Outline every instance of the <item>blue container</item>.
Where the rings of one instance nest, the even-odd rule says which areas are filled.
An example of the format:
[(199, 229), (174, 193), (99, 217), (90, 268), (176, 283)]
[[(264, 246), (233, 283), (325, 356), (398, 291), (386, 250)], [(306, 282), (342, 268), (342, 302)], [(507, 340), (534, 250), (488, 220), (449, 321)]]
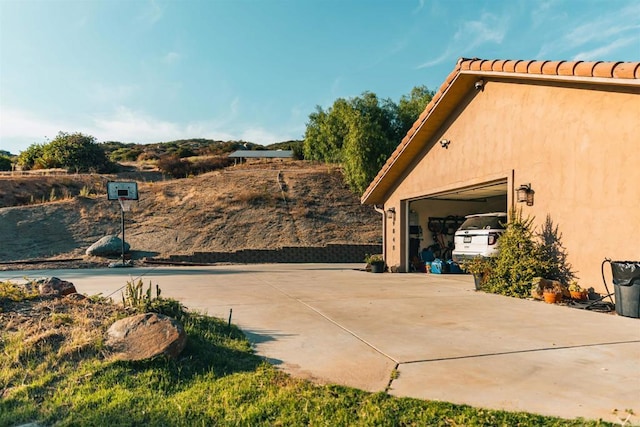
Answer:
[(448, 272), (454, 274), (462, 274), (463, 272), (459, 265), (460, 264), (458, 264), (451, 260), (449, 260), (446, 262), (448, 266)]
[(436, 258), (435, 260), (431, 262), (431, 273), (436, 274), (442, 274), (443, 272), (443, 264), (442, 260)]

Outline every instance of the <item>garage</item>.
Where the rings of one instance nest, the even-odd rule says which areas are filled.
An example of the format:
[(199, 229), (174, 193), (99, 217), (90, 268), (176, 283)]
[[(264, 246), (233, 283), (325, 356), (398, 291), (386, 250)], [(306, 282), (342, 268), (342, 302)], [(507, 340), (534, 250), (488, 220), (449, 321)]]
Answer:
[(637, 260), (640, 235), (640, 215), (636, 182), (640, 182), (638, 141), (640, 123), (637, 119), (640, 105), (640, 62), (532, 61), (467, 59), (462, 58), (435, 94), (433, 98), (361, 196), (361, 203), (375, 206), (382, 216), (383, 253), (390, 271), (409, 272), (416, 269), (412, 262), (424, 248), (437, 244), (443, 258), (448, 258), (453, 233), (464, 215), (517, 210), (526, 218), (531, 218), (532, 230), (537, 233), (545, 223), (553, 225), (561, 236), (567, 257), (582, 286), (604, 291), (601, 268), (604, 259)]
[(466, 215), (496, 212), (507, 212), (507, 179), (502, 180), (425, 196), (406, 201), (408, 220), (407, 234), (404, 240), (407, 244), (406, 251), (407, 257), (405, 261), (409, 271), (423, 271), (424, 261), (434, 256), (445, 261), (451, 260), (451, 253), (454, 247), (453, 239), (455, 231), (460, 227)]

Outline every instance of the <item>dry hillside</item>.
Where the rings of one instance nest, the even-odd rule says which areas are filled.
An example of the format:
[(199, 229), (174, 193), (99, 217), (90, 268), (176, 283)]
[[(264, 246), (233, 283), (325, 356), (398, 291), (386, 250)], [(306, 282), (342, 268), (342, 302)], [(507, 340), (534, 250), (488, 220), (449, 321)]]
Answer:
[[(197, 251), (228, 251), (251, 248), (275, 248), (285, 246), (318, 246), (330, 243), (380, 243), (380, 217), (372, 208), (361, 206), (358, 199), (343, 183), (340, 170), (330, 167), (299, 162), (261, 163), (238, 166), (185, 179), (173, 180), (143, 181), (146, 177), (139, 175), (140, 200), (126, 216), (126, 239), (131, 245), (135, 256), (182, 254)], [(117, 202), (107, 201), (103, 186), (107, 180), (131, 179), (131, 171), (126, 176), (66, 175), (35, 178), (0, 176), (0, 201), (6, 206), (0, 208), (0, 262), (41, 258), (82, 257), (87, 247), (103, 236), (120, 233), (120, 208)], [(57, 201), (19, 206), (7, 206), (7, 200), (16, 201), (16, 193), (23, 199), (39, 188), (35, 203), (44, 198), (56, 184)], [(95, 189), (99, 194), (88, 197), (75, 196), (83, 186)]]

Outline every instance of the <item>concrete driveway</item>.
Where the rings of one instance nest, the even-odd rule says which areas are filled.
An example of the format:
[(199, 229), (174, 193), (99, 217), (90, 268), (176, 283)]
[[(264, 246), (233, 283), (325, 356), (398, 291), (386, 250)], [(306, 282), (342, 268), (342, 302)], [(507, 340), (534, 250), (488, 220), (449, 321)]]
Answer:
[(374, 274), (356, 270), (363, 265), (296, 264), (292, 265), (240, 265), (182, 268), (160, 267), (150, 268), (0, 272), (0, 279), (20, 280), (24, 277), (56, 276), (74, 283), (80, 293), (112, 295), (117, 302), (126, 280), (142, 278), (145, 284), (159, 284), (164, 295), (179, 299), (189, 308), (227, 319), (232, 309), (232, 321), (244, 330), (259, 354), (293, 375), (325, 383), (337, 383), (371, 391), (387, 391), (393, 395), (468, 404), (478, 407), (530, 412), (569, 418), (580, 417), (618, 422), (640, 423), (640, 416), (628, 414), (627, 409), (640, 415), (640, 319), (636, 319), (475, 292), (472, 277), (464, 275)]

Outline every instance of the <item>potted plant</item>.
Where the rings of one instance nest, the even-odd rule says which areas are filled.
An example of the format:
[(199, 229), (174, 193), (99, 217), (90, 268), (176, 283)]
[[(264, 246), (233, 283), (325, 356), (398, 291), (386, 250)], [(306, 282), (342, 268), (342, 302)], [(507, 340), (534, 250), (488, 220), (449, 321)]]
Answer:
[(480, 289), (482, 284), (490, 272), (491, 270), (491, 263), (489, 258), (484, 257), (480, 256), (477, 256), (469, 260), (460, 263), (460, 268), (464, 271), (473, 275), (476, 290)]
[(577, 281), (573, 280), (569, 285), (569, 291), (572, 299), (577, 300), (586, 300), (587, 298), (587, 291), (580, 286)]
[(552, 304), (558, 302), (562, 301), (563, 291), (562, 287), (558, 281), (549, 281), (552, 285), (544, 288), (543, 295), (545, 302)]
[(383, 273), (385, 269), (385, 262), (383, 256), (380, 254), (375, 254), (371, 255), (367, 254), (364, 261), (370, 266), (370, 271), (373, 273)]

